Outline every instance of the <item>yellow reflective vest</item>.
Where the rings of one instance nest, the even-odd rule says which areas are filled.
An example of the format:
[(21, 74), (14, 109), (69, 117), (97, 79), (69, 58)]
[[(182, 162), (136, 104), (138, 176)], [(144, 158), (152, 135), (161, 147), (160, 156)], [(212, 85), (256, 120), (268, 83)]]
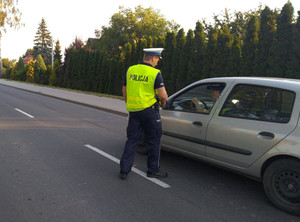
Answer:
[(126, 85), (127, 101), (126, 106), (127, 110), (131, 112), (143, 110), (151, 106), (157, 102), (155, 95), (156, 95), (154, 87), (156, 76), (161, 71), (150, 66), (142, 64), (138, 64), (130, 67), (127, 72), (126, 79)]

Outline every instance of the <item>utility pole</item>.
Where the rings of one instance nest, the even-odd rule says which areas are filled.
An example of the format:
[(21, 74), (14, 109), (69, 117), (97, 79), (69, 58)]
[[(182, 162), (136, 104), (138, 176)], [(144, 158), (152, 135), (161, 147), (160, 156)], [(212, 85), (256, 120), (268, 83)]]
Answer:
[(3, 70), (2, 63), (2, 59), (1, 48), (2, 34), (0, 30), (0, 78), (1, 78), (3, 74), (2, 71)]

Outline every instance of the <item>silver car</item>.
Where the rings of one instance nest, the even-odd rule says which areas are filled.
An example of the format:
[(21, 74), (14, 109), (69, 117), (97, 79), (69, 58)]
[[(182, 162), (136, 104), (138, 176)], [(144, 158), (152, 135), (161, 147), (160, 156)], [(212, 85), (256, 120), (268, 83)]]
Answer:
[(300, 215), (300, 125), (299, 121), (300, 105), (300, 80), (267, 78), (236, 77), (206, 79), (196, 82), (186, 87), (168, 98), (167, 104), (161, 111), (163, 129), (162, 148), (174, 152), (211, 163), (243, 174), (261, 180), (266, 194), (272, 203), (280, 209), (292, 214)]

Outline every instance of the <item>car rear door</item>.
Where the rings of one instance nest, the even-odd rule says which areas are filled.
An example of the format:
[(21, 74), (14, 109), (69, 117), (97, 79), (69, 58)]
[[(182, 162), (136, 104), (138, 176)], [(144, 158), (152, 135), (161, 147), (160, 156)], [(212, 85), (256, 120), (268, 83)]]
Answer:
[(246, 168), (250, 165), (295, 129), (298, 118), (298, 113), (292, 114), (295, 98), (295, 93), (292, 91), (266, 86), (260, 86), (248, 84), (237, 84), (230, 93), (219, 106), (209, 124), (206, 139), (207, 144), (206, 151), (208, 157), (224, 163)]

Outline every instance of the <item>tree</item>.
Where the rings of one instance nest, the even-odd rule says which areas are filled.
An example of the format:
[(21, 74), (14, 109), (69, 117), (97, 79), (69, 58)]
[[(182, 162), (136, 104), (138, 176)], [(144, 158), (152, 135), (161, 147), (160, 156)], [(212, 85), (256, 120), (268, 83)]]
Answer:
[(229, 28), (228, 25), (224, 24), (220, 30), (218, 38), (217, 63), (215, 76), (226, 76), (230, 75), (230, 68), (229, 68), (231, 52), (232, 46), (234, 41), (234, 37), (231, 33)]
[(36, 56), (41, 55), (43, 58), (46, 64), (51, 64), (52, 43), (52, 40), (51, 33), (48, 31), (46, 23), (44, 18), (42, 18), (41, 22), (39, 25), (38, 30), (35, 37), (34, 42), (34, 56)]
[(286, 75), (287, 73), (289, 61), (292, 51), (292, 26), (294, 11), (292, 4), (288, 1), (283, 7), (277, 19), (277, 24), (276, 41), (273, 45), (271, 49), (272, 51), (271, 52), (273, 56), (271, 62), (270, 70), (269, 75), (272, 76), (276, 77), (280, 76), (283, 77), (287, 77)]
[(34, 62), (32, 58), (26, 66), (26, 82), (34, 82), (34, 74), (35, 76), (34, 69), (35, 64)]
[(92, 47), (104, 52), (113, 53), (119, 50), (119, 46), (124, 46), (128, 42), (135, 40), (138, 42), (139, 39), (143, 38), (163, 36), (170, 31), (177, 31), (179, 26), (173, 21), (168, 21), (161, 15), (159, 11), (154, 10), (152, 7), (148, 8), (144, 8), (138, 5), (133, 12), (130, 8), (125, 9), (123, 6), (119, 8), (120, 11), (112, 16), (110, 20), (110, 26), (107, 27), (103, 26), (102, 31), (96, 30), (95, 33), (100, 37), (100, 41), (93, 41), (95, 42)]
[(204, 68), (204, 61), (206, 49), (206, 35), (204, 29), (204, 27), (201, 22), (198, 21), (196, 24), (196, 29), (195, 27), (194, 34), (193, 47), (191, 53), (191, 60), (189, 66), (189, 70), (190, 74), (187, 77), (188, 84), (189, 83), (191, 83), (204, 77), (205, 77)]
[(69, 47), (65, 49), (64, 58), (64, 62), (61, 68), (61, 72), (62, 74), (61, 79), (59, 82), (60, 86), (69, 87), (71, 87), (71, 82), (72, 80), (71, 75), (73, 75), (75, 74), (71, 72), (74, 68), (72, 64), (73, 60), (74, 60), (73, 57), (75, 53), (75, 50), (77, 50), (81, 49), (84, 45), (83, 41), (80, 39), (76, 37), (73, 43), (71, 43)]
[(5, 69), (6, 70), (13, 67), (13, 65), (14, 61), (11, 61), (7, 58), (3, 58), (5, 59), (2, 59), (3, 70), (5, 73)]
[(257, 16), (253, 15), (246, 26), (246, 31), (243, 49), (242, 51), (243, 55), (243, 74), (246, 75), (254, 75), (254, 69), (256, 52), (258, 44), (259, 38), (258, 40), (259, 22)]
[[(126, 18), (120, 15), (116, 20), (125, 21), (124, 33), (132, 33), (122, 37), (129, 40), (123, 45), (118, 44), (114, 51), (109, 45), (109, 52), (104, 50), (91, 50), (84, 46), (83, 42), (77, 38), (65, 52), (65, 60), (63, 64), (61, 85), (66, 87), (112, 94), (120, 96), (120, 88), (126, 71), (129, 66), (140, 62), (143, 54), (143, 47), (163, 47), (162, 58), (156, 67), (162, 71), (165, 84), (170, 95), (187, 84), (203, 78), (219, 76), (260, 75), (270, 75), (275, 73), (272, 69), (276, 68), (279, 64), (277, 56), (282, 54), (282, 60), (286, 60), (285, 67), (289, 68), (285, 73), (281, 73), (279, 77), (288, 77), (299, 78), (300, 64), (300, 37), (300, 16), (295, 24), (292, 18), (291, 4), (286, 4), (282, 11), (276, 10), (272, 11), (267, 6), (264, 10), (252, 11), (245, 13), (236, 13), (235, 17), (230, 16), (227, 11), (223, 19), (215, 18), (215, 25), (207, 25), (205, 21), (196, 23), (195, 31), (189, 30), (186, 35), (183, 29), (179, 30), (176, 35), (174, 31), (158, 36), (148, 34), (142, 35), (137, 33), (147, 32), (141, 27), (142, 31), (133, 30), (138, 26), (133, 22), (131, 31), (126, 29), (130, 21), (141, 22), (133, 19), (136, 12), (127, 11)], [(55, 61), (54, 70), (47, 68), (46, 79), (50, 74), (50, 84), (58, 84), (59, 62), (57, 58)], [(120, 43), (121, 36), (116, 36), (117, 40), (107, 33), (99, 41), (106, 39), (115, 43)], [(8, 70), (7, 77), (16, 78), (17, 65)], [(122, 36), (122, 23), (118, 23), (119, 33)], [(108, 26), (108, 30), (112, 34), (116, 31)], [(293, 48), (283, 55), (285, 49)], [(38, 65), (35, 72), (39, 73)], [(279, 49), (284, 45), (283, 50)], [(290, 43), (286, 44), (287, 39)]]
[(291, 60), (288, 67), (288, 76), (294, 78), (300, 78), (300, 37), (300, 11), (298, 11), (298, 16), (296, 24), (294, 26), (293, 31), (292, 52), (291, 56)]
[(16, 73), (14, 78), (17, 80), (24, 81), (26, 80), (26, 72), (24, 62), (22, 57), (20, 57), (17, 64), (16, 69)]
[(182, 88), (187, 85), (187, 79), (188, 81), (190, 74), (191, 76), (191, 67), (192, 65), (190, 63), (192, 54), (194, 38), (194, 33), (192, 29), (189, 29), (189, 30), (185, 39), (185, 40), (182, 52), (181, 51), (180, 57), (178, 73), (179, 74), (178, 78), (179, 84), (179, 88)]
[(33, 55), (34, 53), (34, 49), (30, 48), (29, 50), (28, 48), (23, 56), (24, 57), (28, 56), (29, 55)]
[(0, 78), (2, 74), (2, 67), (1, 48), (1, 40), (3, 32), (6, 32), (6, 26), (17, 28), (21, 26), (22, 25), (20, 21), (21, 19), (21, 14), (19, 10), (16, 6), (18, 4), (18, 0), (0, 0)]
[(272, 11), (269, 7), (266, 6), (261, 12), (260, 15), (260, 28), (258, 34), (259, 41), (258, 43), (256, 56), (255, 61), (254, 73), (257, 75), (263, 76), (267, 75), (267, 71), (269, 70), (271, 63), (271, 59), (272, 59), (270, 50), (271, 50), (272, 45), (276, 44), (275, 43), (276, 23), (276, 13)]
[(47, 68), (43, 59), (41, 55), (39, 54), (37, 57), (37, 58), (34, 69), (34, 75), (35, 83), (48, 84), (48, 82), (49, 76), (47, 79), (46, 74), (46, 72)]
[(241, 41), (239, 37), (237, 36), (235, 36), (234, 39), (233, 45), (232, 45), (230, 58), (228, 66), (228, 71), (229, 69), (228, 75), (235, 76), (240, 76), (241, 74), (241, 60), (242, 56), (241, 49)]
[(50, 73), (49, 80), (49, 85), (52, 86), (56, 86), (57, 82), (56, 70), (55, 70), (58, 64), (58, 60), (55, 60), (54, 64), (54, 68), (50, 67), (52, 68), (48, 69)]
[(172, 85), (171, 92), (175, 92), (181, 88), (182, 87), (181, 84), (180, 80), (184, 77), (180, 70), (184, 69), (183, 64), (184, 63), (181, 63), (183, 56), (184, 58), (184, 53), (183, 53), (186, 40), (185, 36), (185, 32), (184, 29), (180, 29), (177, 34), (176, 39), (175, 48), (173, 57), (172, 76)]
[(9, 79), (13, 68), (14, 66), (14, 62), (15, 64), (16, 60), (9, 60), (8, 58), (4, 58), (3, 60), (2, 58), (3, 70), (3, 74), (4, 78), (8, 78)]
[(54, 66), (51, 74), (50, 75), (52, 79), (50, 80), (52, 81), (51, 84), (56, 86), (57, 85), (62, 85), (63, 81), (63, 76), (61, 71), (62, 69), (62, 61), (61, 48), (59, 40), (57, 40), (55, 44), (54, 55), (54, 59), (53, 57), (54, 62), (53, 66)]
[(208, 38), (206, 54), (204, 66), (204, 72), (206, 76), (210, 76), (212, 77), (217, 75), (218, 59), (218, 47), (219, 29), (216, 27), (209, 26), (208, 29)]
[(54, 61), (57, 60), (58, 60), (60, 66), (62, 63), (62, 61), (61, 48), (59, 40), (57, 40), (55, 44), (54, 55)]

